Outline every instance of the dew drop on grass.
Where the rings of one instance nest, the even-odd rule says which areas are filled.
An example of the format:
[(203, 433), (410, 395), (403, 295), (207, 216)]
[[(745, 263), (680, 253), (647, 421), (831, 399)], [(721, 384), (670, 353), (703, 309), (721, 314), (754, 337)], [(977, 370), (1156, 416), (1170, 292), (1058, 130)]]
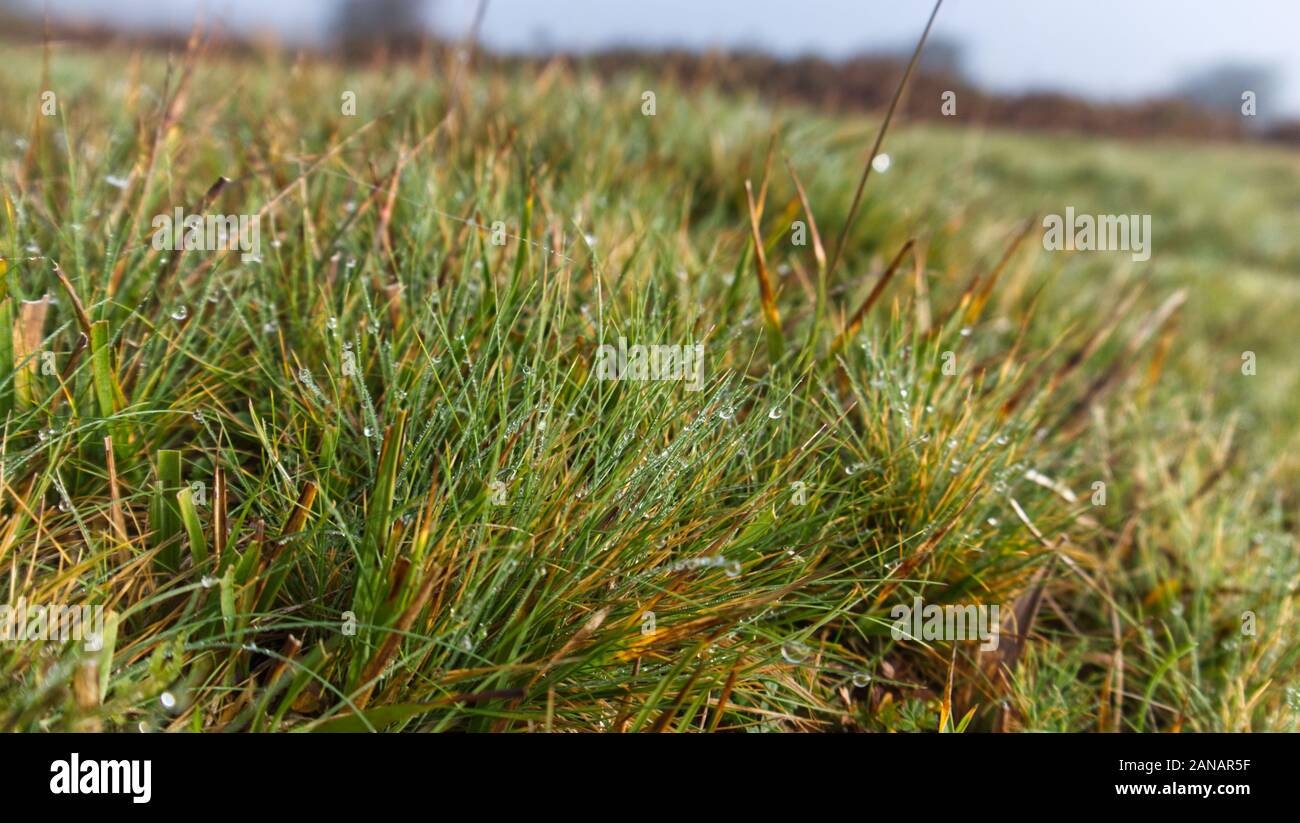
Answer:
[(719, 417), (723, 420), (731, 420), (734, 416), (734, 409), (728, 408), (724, 408), (719, 411)]
[(327, 328), (334, 331), (337, 327), (338, 323), (337, 317), (332, 316), (327, 319)]
[(855, 688), (864, 688), (869, 685), (872, 680), (872, 675), (861, 672), (859, 673), (855, 673), (852, 677), (852, 682)]
[(892, 162), (890, 155), (886, 153), (882, 153), (877, 155), (873, 158), (871, 163), (873, 170), (879, 173), (884, 173), (888, 171), (891, 166)]
[(793, 641), (788, 641), (782, 645), (781, 652), (783, 659), (787, 662), (793, 664), (799, 664), (807, 658), (809, 652), (807, 647), (800, 643)]
[(203, 576), (200, 581), (201, 586), (204, 588), (211, 588), (219, 582), (217, 578), (210, 576)]
[(768, 417), (774, 420), (779, 419), (783, 416), (783, 412), (777, 407), (773, 407), (769, 412)]
[(373, 429), (369, 426), (365, 426), (363, 429), (363, 436), (366, 438), (371, 438), (373, 435)]
[(173, 320), (182, 321), (188, 317), (188, 308), (184, 305), (180, 305), (169, 314)]
[(176, 707), (176, 698), (171, 692), (165, 691), (160, 696), (160, 702), (164, 708), (170, 710)]
[(991, 527), (996, 528), (999, 524), (1000, 521), (995, 517), (988, 517), (986, 523)]
[(963, 337), (970, 337), (972, 333), (972, 329), (969, 327), (963, 327), (960, 331), (960, 335)]
[(1004, 435), (1000, 435), (995, 439), (995, 443), (1000, 446), (1006, 446), (1009, 442), (1009, 438)]

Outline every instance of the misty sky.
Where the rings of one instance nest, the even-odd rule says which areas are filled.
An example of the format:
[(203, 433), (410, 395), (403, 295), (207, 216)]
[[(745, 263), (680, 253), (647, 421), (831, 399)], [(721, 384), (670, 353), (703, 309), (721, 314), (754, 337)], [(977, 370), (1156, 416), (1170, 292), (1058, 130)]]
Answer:
[[(1279, 76), (1278, 100), (1259, 99), (1260, 114), (1300, 116), (1300, 1), (1285, 0), (946, 0), (935, 33), (963, 44), (967, 71), (978, 84), (997, 91), (1064, 90), (1103, 100), (1126, 100), (1167, 91), (1188, 74), (1213, 64), (1236, 62), (1272, 68)], [(584, 50), (616, 45), (758, 46), (782, 54), (811, 53), (831, 57), (913, 43), (929, 14), (930, 0), (490, 0), (481, 40), (499, 50), (529, 50), (543, 46)], [(27, 0), (33, 6), (47, 2), (51, 11), (149, 28), (187, 28), (201, 8), (206, 19), (241, 32), (269, 28), (288, 41), (317, 41), (326, 29), (333, 3), (323, 0)], [(478, 0), (437, 0), (431, 17), (436, 27), (451, 34), (464, 31)]]

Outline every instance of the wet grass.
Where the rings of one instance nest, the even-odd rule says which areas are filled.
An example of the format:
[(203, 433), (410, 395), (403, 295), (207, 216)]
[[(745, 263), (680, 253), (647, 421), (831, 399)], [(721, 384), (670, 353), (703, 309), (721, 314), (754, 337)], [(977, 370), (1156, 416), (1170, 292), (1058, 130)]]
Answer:
[[(110, 613), (105, 649), (37, 642), (0, 644), (0, 726), (7, 729), (296, 730), (1293, 730), (1298, 646), (1289, 630), (1296, 587), (1296, 228), (1296, 156), (1257, 148), (1132, 144), (895, 125), (889, 171), (872, 173), (853, 221), (854, 190), (879, 124), (675, 88), (653, 76), (611, 78), (564, 70), (480, 75), (460, 64), (348, 69), (273, 55), (253, 61), (118, 55), (28, 54), (0, 79), (3, 283), (0, 333), (0, 549), (9, 603), (103, 603)], [(1154, 214), (1153, 258), (1043, 252), (1036, 217), (1066, 208)], [(1000, 604), (1010, 617), (999, 647), (893, 639), (891, 609), (919, 597), (936, 604)], [(175, 209), (260, 216), (261, 256), (152, 248), (152, 219)], [(597, 379), (598, 346), (622, 338), (637, 344), (703, 345), (705, 386)], [(41, 90), (56, 91), (58, 114), (40, 115)], [(641, 114), (644, 90), (656, 91), (656, 115)], [(341, 114), (343, 92), (356, 93), (356, 117)], [(1241, 373), (1244, 350), (1257, 353), (1257, 374)]]

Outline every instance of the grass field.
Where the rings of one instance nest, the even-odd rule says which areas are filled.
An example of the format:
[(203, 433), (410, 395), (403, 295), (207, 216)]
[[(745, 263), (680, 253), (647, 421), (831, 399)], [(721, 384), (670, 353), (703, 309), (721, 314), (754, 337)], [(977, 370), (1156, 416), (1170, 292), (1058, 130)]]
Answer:
[[(883, 146), (891, 165), (870, 175), (856, 219), (850, 203), (880, 123), (676, 87), (654, 76), (598, 76), (555, 68), (483, 74), (462, 63), (347, 68), (273, 54), (241, 61), (107, 52), (96, 56), (15, 48), (0, 79), (0, 331), (0, 514), (0, 556), (8, 602), (98, 604), (109, 609), (103, 649), (56, 643), (0, 644), (0, 729), (505, 731), (1295, 730), (1300, 706), (1296, 604), (1300, 393), (1300, 154), (1260, 146), (1115, 142), (896, 123)], [(1152, 255), (1044, 251), (1040, 219), (1065, 210), (1152, 214)], [(893, 638), (891, 609), (919, 597), (932, 604), (1000, 604), (1008, 620), (999, 647)], [(225, 252), (155, 250), (151, 221), (176, 209), (260, 217), (261, 261)], [(702, 345), (705, 384), (597, 379), (600, 345)], [(41, 115), (42, 90), (55, 91), (57, 113)]]

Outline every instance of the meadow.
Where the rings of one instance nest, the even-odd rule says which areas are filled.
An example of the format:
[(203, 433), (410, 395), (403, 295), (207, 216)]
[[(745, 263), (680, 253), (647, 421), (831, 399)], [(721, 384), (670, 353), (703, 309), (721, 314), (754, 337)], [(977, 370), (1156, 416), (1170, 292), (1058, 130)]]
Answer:
[[(102, 644), (0, 642), (0, 727), (6, 730), (275, 731), (1295, 731), (1300, 704), (1296, 637), (1300, 287), (1300, 153), (1251, 143), (1141, 142), (975, 128), (962, 122), (892, 123), (855, 209), (855, 193), (882, 123), (634, 73), (609, 75), (560, 65), (483, 70), (453, 54), (379, 66), (345, 65), (272, 51), (243, 57), (10, 47), (0, 79), (0, 560), (8, 602), (104, 605)], [(1041, 219), (1066, 211), (1151, 215), (1151, 257), (1043, 249)], [(938, 605), (999, 604), (1009, 621), (997, 646), (893, 637), (891, 607), (918, 599)], [(175, 211), (258, 217), (261, 252), (155, 249), (152, 220)], [(703, 381), (600, 379), (600, 350), (623, 339), (633, 346), (701, 347)]]

